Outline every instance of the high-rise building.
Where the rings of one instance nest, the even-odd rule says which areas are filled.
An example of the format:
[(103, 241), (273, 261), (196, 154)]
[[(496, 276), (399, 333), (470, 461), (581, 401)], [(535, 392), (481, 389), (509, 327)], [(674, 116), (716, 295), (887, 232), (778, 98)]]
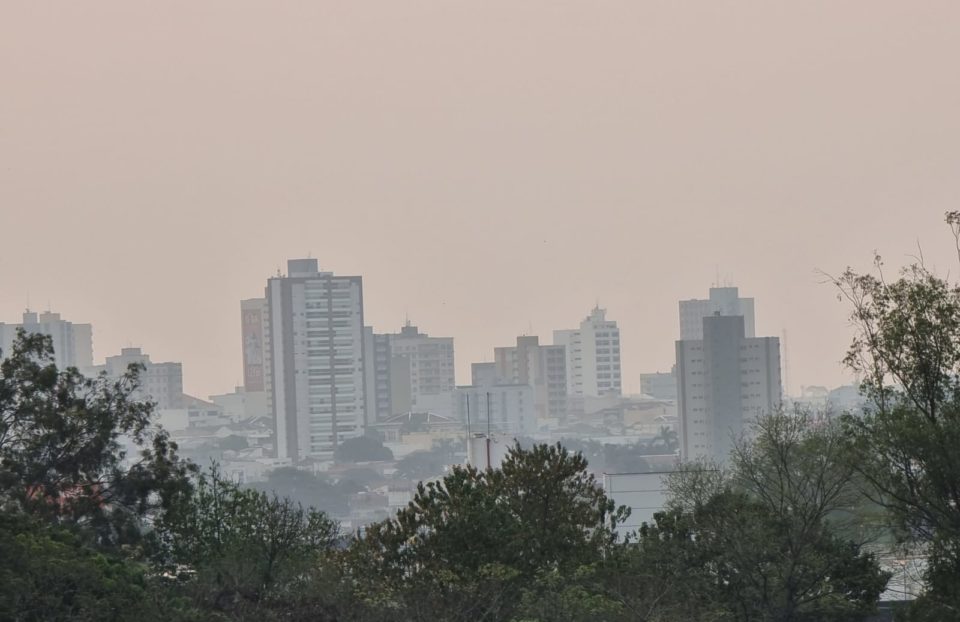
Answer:
[(703, 339), (703, 319), (718, 314), (722, 316), (743, 316), (745, 335), (748, 339), (755, 337), (754, 298), (739, 298), (738, 287), (712, 287), (709, 291), (709, 298), (685, 300), (679, 302), (680, 340), (696, 340)]
[(398, 333), (386, 334), (374, 333), (372, 327), (365, 327), (365, 372), (367, 388), (367, 424), (372, 424), (386, 419), (393, 415), (414, 411), (431, 412), (445, 416), (451, 416), (452, 393), (455, 387), (453, 337), (432, 337), (407, 322)]
[(337, 276), (330, 272), (319, 272), (316, 258), (288, 260), (288, 275), (269, 278), (266, 289), (267, 332), (270, 402), (275, 421), (276, 456), (297, 462), (308, 459), (323, 461), (332, 459), (335, 449), (344, 439), (361, 435), (365, 412), (362, 279), (358, 276)]
[(454, 346), (452, 337), (433, 337), (421, 332), (407, 321), (398, 333), (389, 336), (391, 356), (395, 359), (405, 360), (409, 370), (409, 377), (412, 406), (415, 409), (427, 402), (432, 402), (431, 397), (438, 396), (449, 396), (455, 388)]
[(641, 393), (655, 399), (661, 400), (676, 401), (678, 398), (678, 390), (675, 366), (669, 373), (664, 373), (660, 372), (641, 374), (640, 379)]
[(504, 384), (523, 384), (533, 387), (535, 408), (538, 419), (563, 419), (567, 412), (567, 388), (566, 351), (563, 345), (540, 345), (538, 336), (518, 336), (516, 342), (516, 346), (495, 348), (494, 357), (496, 382)]
[(37, 313), (27, 309), (23, 314), (21, 324), (0, 324), (0, 349), (4, 357), (10, 354), (18, 329), (22, 328), (29, 333), (40, 333), (51, 337), (54, 350), (54, 361), (58, 368), (75, 367), (84, 372), (89, 372), (93, 366), (92, 328), (91, 324), (78, 324), (62, 319), (59, 313), (47, 312)]
[(685, 461), (703, 457), (723, 462), (727, 459), (736, 439), (747, 430), (750, 421), (759, 415), (771, 412), (780, 405), (782, 396), (780, 369), (779, 339), (775, 337), (746, 337), (744, 316), (724, 316), (718, 313), (702, 319), (703, 339), (676, 341), (677, 377), (679, 387), (680, 443), (681, 456)]
[(482, 386), (493, 385), (497, 383), (497, 375), (496, 364), (492, 362), (480, 362), (471, 364), (471, 386)]
[(160, 410), (184, 408), (182, 363), (178, 362), (154, 362), (138, 347), (122, 348), (119, 355), (106, 357), (104, 365), (93, 368), (95, 372), (104, 371), (109, 378), (119, 378), (128, 371), (131, 365), (139, 365), (144, 367), (139, 374), (139, 386), (134, 396), (139, 398), (148, 399), (156, 403), (156, 407)]
[(262, 298), (241, 300), (241, 326), (244, 392), (261, 392), (266, 390), (267, 374), (267, 351), (266, 342), (267, 310), (266, 299)]
[(364, 330), (364, 358), (365, 390), (366, 394), (365, 405), (366, 412), (365, 425), (372, 425), (388, 419), (394, 414), (393, 400), (394, 385), (391, 364), (390, 334), (375, 334), (372, 327), (366, 326)]
[(606, 319), (606, 310), (596, 306), (581, 323), (579, 329), (559, 330), (554, 331), (554, 344), (566, 347), (566, 360), (567, 390), (569, 395), (578, 397), (585, 396), (620, 395), (622, 391), (620, 355), (620, 332), (616, 322)]

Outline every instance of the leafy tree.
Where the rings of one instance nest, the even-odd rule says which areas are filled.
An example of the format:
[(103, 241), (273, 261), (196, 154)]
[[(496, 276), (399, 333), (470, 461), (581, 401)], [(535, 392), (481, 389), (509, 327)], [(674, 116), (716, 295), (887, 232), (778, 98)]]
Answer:
[[(875, 258), (875, 274), (859, 274), (849, 269), (833, 282), (852, 307), (851, 319), (857, 330), (845, 361), (861, 378), (861, 388), (870, 404), (863, 416), (848, 415), (845, 420), (852, 439), (851, 462), (868, 482), (870, 499), (889, 512), (897, 536), (911, 551), (927, 553), (926, 592), (915, 607), (914, 618), (930, 620), (960, 620), (960, 519), (960, 371), (960, 289), (929, 271), (922, 261), (903, 269), (895, 280), (886, 279), (881, 258)], [(948, 212), (946, 217), (960, 254), (960, 212)]]
[(849, 530), (845, 519), (857, 509), (859, 498), (854, 471), (842, 457), (847, 444), (838, 425), (800, 413), (779, 412), (759, 418), (753, 440), (739, 442), (733, 452), (731, 470), (686, 468), (674, 474), (669, 485), (673, 498), (668, 512), (657, 516), (655, 524), (641, 529), (639, 551), (641, 558), (649, 554), (658, 560), (678, 560), (668, 573), (679, 578), (687, 571), (699, 594), (710, 596), (700, 602), (710, 616), (720, 611), (733, 620), (769, 620), (798, 621), (863, 619), (872, 613), (889, 577), (863, 548), (864, 543)]
[(443, 474), (446, 467), (452, 463), (445, 451), (422, 450), (413, 452), (405, 456), (396, 463), (395, 477), (413, 480), (425, 480)]
[(291, 467), (282, 467), (270, 471), (265, 482), (254, 482), (250, 487), (256, 490), (276, 495), (318, 510), (333, 516), (343, 516), (347, 510), (347, 496), (342, 488), (333, 485), (323, 477), (303, 470)]
[[(136, 399), (139, 369), (135, 367), (114, 382), (103, 376), (87, 379), (74, 368), (60, 370), (54, 365), (52, 342), (48, 336), (20, 331), (9, 356), (0, 363), (0, 499), (6, 498), (18, 508), (63, 523), (71, 523), (91, 530), (101, 544), (113, 544), (139, 538), (139, 521), (146, 516), (156, 515), (189, 491), (189, 476), (193, 467), (177, 458), (175, 446), (164, 431), (150, 428), (153, 404)], [(127, 455), (120, 441), (130, 439), (140, 452), (137, 459)]]
[(597, 564), (583, 567), (572, 573), (562, 573), (557, 570), (551, 570), (540, 573), (530, 585), (524, 588), (522, 594), (515, 618), (518, 622), (593, 622), (598, 620), (609, 621), (629, 619), (628, 610), (622, 601), (608, 594), (602, 583), (609, 577), (598, 569)]
[[(565, 576), (600, 559), (616, 542), (615, 527), (626, 516), (625, 508), (616, 509), (586, 468), (586, 461), (581, 454), (571, 454), (559, 446), (538, 445), (527, 452), (518, 446), (511, 449), (500, 470), (480, 471), (473, 467), (457, 467), (441, 481), (420, 485), (413, 501), (393, 519), (372, 525), (351, 547), (350, 562), (364, 600), (403, 619), (508, 620), (517, 610), (525, 589), (555, 572)], [(375, 582), (365, 582), (363, 577), (376, 577)]]
[(0, 619), (16, 621), (85, 621), (146, 619), (150, 614), (141, 606), (148, 593), (145, 567), (92, 549), (67, 529), (42, 523), (35, 518), (19, 512), (2, 512), (0, 516)]
[(676, 430), (668, 426), (661, 426), (659, 433), (650, 441), (649, 448), (653, 451), (660, 453), (670, 454), (677, 452), (679, 448), (679, 438)]
[(218, 443), (218, 448), (222, 451), (237, 451), (249, 448), (248, 442), (246, 438), (238, 435), (229, 435), (222, 439)]
[(389, 448), (385, 447), (380, 439), (365, 435), (346, 439), (339, 444), (335, 452), (335, 461), (340, 462), (358, 462), (393, 461), (393, 453)]
[(280, 603), (336, 540), (338, 526), (323, 513), (305, 509), (298, 504), (249, 489), (244, 489), (223, 479), (215, 467), (208, 474), (200, 476), (192, 497), (164, 514), (156, 525), (157, 559), (173, 568), (188, 568), (190, 572), (186, 587), (204, 608), (231, 613), (255, 611)]

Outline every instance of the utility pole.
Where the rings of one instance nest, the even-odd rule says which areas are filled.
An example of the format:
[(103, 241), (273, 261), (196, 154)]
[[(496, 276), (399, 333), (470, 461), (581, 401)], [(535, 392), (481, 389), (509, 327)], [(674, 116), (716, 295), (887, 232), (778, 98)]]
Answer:
[(491, 469), (491, 392), (486, 392), (487, 422), (486, 449), (487, 469)]

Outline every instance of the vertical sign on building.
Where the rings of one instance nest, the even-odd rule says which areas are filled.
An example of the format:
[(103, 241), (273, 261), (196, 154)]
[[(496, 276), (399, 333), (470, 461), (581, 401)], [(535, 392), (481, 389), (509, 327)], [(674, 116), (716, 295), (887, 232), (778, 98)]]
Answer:
[(263, 325), (264, 301), (260, 299), (242, 301), (241, 310), (243, 368), (244, 387), (247, 392), (265, 390), (264, 367), (264, 344)]

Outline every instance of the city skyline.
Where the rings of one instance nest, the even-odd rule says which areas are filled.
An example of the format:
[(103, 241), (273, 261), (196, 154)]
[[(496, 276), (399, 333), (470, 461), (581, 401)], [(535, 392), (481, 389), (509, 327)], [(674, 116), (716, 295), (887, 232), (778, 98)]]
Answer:
[(850, 379), (839, 364), (851, 336), (846, 307), (816, 273), (868, 268), (877, 249), (895, 270), (921, 242), (928, 265), (958, 273), (941, 215), (960, 200), (960, 77), (943, 66), (960, 53), (960, 4), (937, 1), (935, 11), (886, 0), (827, 6), (803, 3), (690, 6), (673, 3), (447, 3), (285, 3), (271, 6), (232, 2), (146, 4), (105, 0), (93, 6), (11, 3), (0, 22), (0, 206), (0, 231), (8, 232), (0, 262), (0, 319), (14, 323), (27, 304), (94, 325), (97, 358), (135, 344), (158, 359), (184, 361), (186, 391), (196, 394), (220, 393), (240, 381), (237, 300), (260, 296), (261, 284), (291, 256), (316, 256), (326, 270), (364, 275), (369, 326), (388, 331), (407, 316), (430, 333), (456, 337), (458, 382), (467, 382), (470, 363), (490, 357), (490, 346), (572, 325), (598, 301), (617, 318), (622, 331), (624, 391), (636, 391), (640, 373), (670, 369), (677, 301), (701, 294), (719, 275), (762, 303), (756, 333), (779, 336), (786, 329), (790, 384), (838, 385)]
[[(264, 298), (238, 299), (241, 310), (237, 328), (236, 350), (236, 365), (238, 369), (238, 381), (228, 387), (219, 387), (211, 391), (190, 391), (190, 362), (175, 357), (169, 357), (185, 364), (188, 370), (184, 375), (184, 392), (193, 395), (211, 396), (231, 390), (235, 387), (247, 386), (243, 380), (250, 374), (248, 354), (245, 350), (249, 340), (246, 329), (240, 326), (248, 320), (247, 316), (253, 309), (252, 304), (264, 304)], [(498, 350), (508, 349), (501, 346), (489, 345), (480, 357), (465, 361), (465, 357), (454, 350), (455, 361), (461, 361), (454, 366), (457, 368), (456, 385), (470, 385), (473, 380), (470, 375), (470, 366), (477, 363), (494, 364), (496, 357), (490, 355)], [(655, 368), (648, 368), (635, 374), (624, 376), (624, 395), (640, 394), (640, 375), (658, 372), (669, 372), (676, 360), (671, 360)], [(567, 329), (544, 330), (544, 333), (521, 331), (518, 338), (542, 338), (542, 346), (551, 346), (558, 345), (558, 335), (571, 331)], [(100, 367), (111, 354), (101, 355), (97, 342), (96, 322), (85, 322), (88, 331), (92, 330), (93, 362)], [(680, 310), (679, 324), (675, 317), (676, 335), (671, 344), (680, 339), (684, 320), (683, 305), (698, 300), (688, 297), (675, 302)], [(843, 385), (843, 381), (836, 384), (809, 382), (799, 383), (792, 394), (799, 395), (801, 386), (811, 386), (824, 385), (833, 387)], [(142, 342), (131, 340), (116, 350), (143, 349)], [(603, 315), (609, 310), (595, 305), (584, 321), (588, 323), (595, 314)], [(34, 309), (27, 309), (24, 314), (51, 314), (59, 319), (63, 314), (58, 311), (45, 311), (39, 312)], [(408, 314), (403, 321), (400, 329), (416, 331), (417, 327), (413, 324)], [(736, 293), (738, 286), (725, 281), (721, 290), (732, 290)], [(267, 278), (270, 279), (287, 276), (287, 270), (279, 270)], [(0, 326), (5, 324), (11, 333), (17, 322), (0, 322)], [(379, 335), (381, 331), (365, 322), (366, 326), (365, 330), (370, 330)], [(750, 318), (754, 317), (753, 302), (754, 298), (750, 297)], [(629, 351), (623, 349), (622, 358), (631, 359)], [(307, 261), (319, 264), (316, 259), (289, 260), (299, 262)], [(264, 386), (259, 385), (247, 390), (262, 391)], [(63, 321), (69, 324), (73, 318), (63, 317)], [(614, 326), (619, 323), (619, 318), (615, 318)], [(263, 322), (258, 314), (257, 323)], [(193, 386), (198, 385), (193, 378)], [(717, 288), (711, 287), (711, 293)], [(788, 389), (784, 386), (785, 395)], [(262, 369), (256, 373), (264, 373)], [(457, 340), (455, 334), (452, 339)], [(319, 270), (323, 271), (322, 264)], [(258, 306), (257, 313), (261, 312)], [(361, 279), (364, 275), (358, 275)], [(365, 308), (365, 314), (369, 311)]]

